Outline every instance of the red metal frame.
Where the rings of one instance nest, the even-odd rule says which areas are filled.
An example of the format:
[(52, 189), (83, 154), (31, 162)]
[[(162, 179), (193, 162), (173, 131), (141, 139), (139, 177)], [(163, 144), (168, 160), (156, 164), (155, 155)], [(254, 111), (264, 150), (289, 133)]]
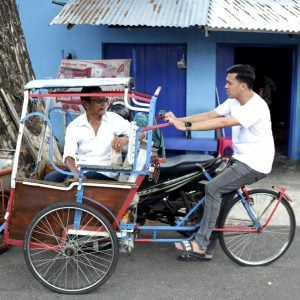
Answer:
[(24, 244), (23, 240), (18, 240), (10, 239), (9, 234), (9, 220), (11, 212), (12, 206), (14, 200), (15, 188), (11, 188), (10, 193), (9, 201), (8, 202), (7, 211), (5, 215), (5, 221), (6, 223), (4, 231), (4, 240), (6, 244), (17, 246), (23, 246)]
[[(32, 99), (36, 98), (51, 97), (56, 98), (63, 97), (67, 97), (72, 98), (76, 97), (76, 98), (84, 96), (85, 97), (95, 97), (99, 96), (106, 97), (124, 97), (124, 92), (111, 92), (91, 93), (67, 92), (61, 92), (57, 93), (56, 92), (52, 93), (39, 93), (41, 94), (30, 93), (29, 96)], [(143, 102), (150, 103), (151, 101), (151, 96), (136, 92), (132, 93), (128, 93), (129, 98), (134, 98), (139, 100)], [(58, 100), (61, 102), (67, 102), (71, 104), (77, 103), (81, 100)]]
[(120, 222), (129, 206), (138, 190), (143, 181), (145, 177), (145, 175), (139, 175), (136, 182), (136, 187), (132, 189), (131, 190), (123, 204), (120, 209), (112, 225), (115, 230), (119, 225), (119, 221)]

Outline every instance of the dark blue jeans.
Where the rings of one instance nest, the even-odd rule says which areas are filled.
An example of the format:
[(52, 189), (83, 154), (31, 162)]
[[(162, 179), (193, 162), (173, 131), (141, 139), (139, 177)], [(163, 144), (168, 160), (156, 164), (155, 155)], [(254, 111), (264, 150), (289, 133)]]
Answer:
[[(47, 174), (44, 179), (45, 181), (58, 182), (62, 182), (66, 179), (69, 178), (73, 178), (73, 176), (68, 175), (61, 173), (57, 171), (54, 171)], [(104, 180), (111, 180), (116, 181), (116, 179), (103, 175), (105, 174), (94, 172), (96, 171), (89, 171), (84, 174), (87, 179)], [(62, 169), (65, 171), (70, 171), (67, 169)]]

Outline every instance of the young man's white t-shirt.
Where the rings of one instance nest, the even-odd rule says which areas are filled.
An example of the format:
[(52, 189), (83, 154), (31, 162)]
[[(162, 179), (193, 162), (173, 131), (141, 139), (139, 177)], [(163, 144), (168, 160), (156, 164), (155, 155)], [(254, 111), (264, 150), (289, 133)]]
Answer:
[(214, 110), (220, 115), (225, 116), (233, 116), (241, 125), (232, 127), (232, 139), (234, 152), (233, 157), (249, 166), (251, 168), (259, 172), (266, 174), (271, 172), (275, 151), (269, 108), (263, 99), (254, 92), (254, 96), (245, 104), (241, 105), (239, 101), (235, 99), (228, 99)]

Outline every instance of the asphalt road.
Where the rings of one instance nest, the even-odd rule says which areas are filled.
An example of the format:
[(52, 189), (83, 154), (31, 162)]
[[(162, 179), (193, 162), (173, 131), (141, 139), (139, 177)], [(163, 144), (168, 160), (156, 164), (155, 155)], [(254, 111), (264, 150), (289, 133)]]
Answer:
[(208, 262), (181, 262), (176, 259), (176, 252), (171, 244), (136, 244), (132, 255), (121, 254), (116, 270), (108, 281), (100, 288), (86, 295), (63, 295), (55, 294), (38, 283), (32, 276), (26, 265), (23, 255), (22, 248), (16, 247), (12, 248), (6, 253), (0, 256), (0, 268), (1, 272), (0, 287), (0, 299), (85, 299), (122, 300), (187, 299), (244, 299), (261, 299), (265, 300), (300, 299), (300, 229), (299, 226), (293, 244), (283, 257), (269, 266), (259, 267), (242, 267), (234, 263), (224, 254), (219, 245), (212, 261)]

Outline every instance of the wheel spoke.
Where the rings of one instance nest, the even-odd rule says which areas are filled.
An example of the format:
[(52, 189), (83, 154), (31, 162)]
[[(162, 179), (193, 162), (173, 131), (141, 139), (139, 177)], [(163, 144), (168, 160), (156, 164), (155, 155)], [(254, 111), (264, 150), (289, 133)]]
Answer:
[[(26, 233), (24, 253), (26, 261), (31, 271), (35, 277), (47, 287), (59, 293), (74, 294), (84, 293), (91, 290), (104, 283), (111, 275), (116, 265), (118, 254), (118, 248), (116, 235), (111, 225), (100, 213), (85, 205), (84, 204), (56, 204), (42, 211), (31, 223)], [(78, 226), (74, 227), (74, 223), (76, 212), (78, 212)]]
[[(237, 233), (224, 231), (220, 233), (220, 242), (226, 254), (234, 261), (243, 265), (265, 265), (270, 263), (279, 258), (289, 247), (293, 239), (295, 232), (295, 216), (287, 200), (283, 199), (279, 204), (273, 215), (272, 214), (277, 203), (277, 193), (269, 190), (254, 190), (250, 192), (251, 206), (261, 224), (267, 226), (262, 228), (262, 231)], [(221, 223), (221, 227), (233, 227), (242, 230), (245, 226), (255, 228), (253, 222), (247, 213), (240, 199), (233, 199), (231, 204), (224, 213)], [(271, 214), (272, 218), (267, 222)]]

